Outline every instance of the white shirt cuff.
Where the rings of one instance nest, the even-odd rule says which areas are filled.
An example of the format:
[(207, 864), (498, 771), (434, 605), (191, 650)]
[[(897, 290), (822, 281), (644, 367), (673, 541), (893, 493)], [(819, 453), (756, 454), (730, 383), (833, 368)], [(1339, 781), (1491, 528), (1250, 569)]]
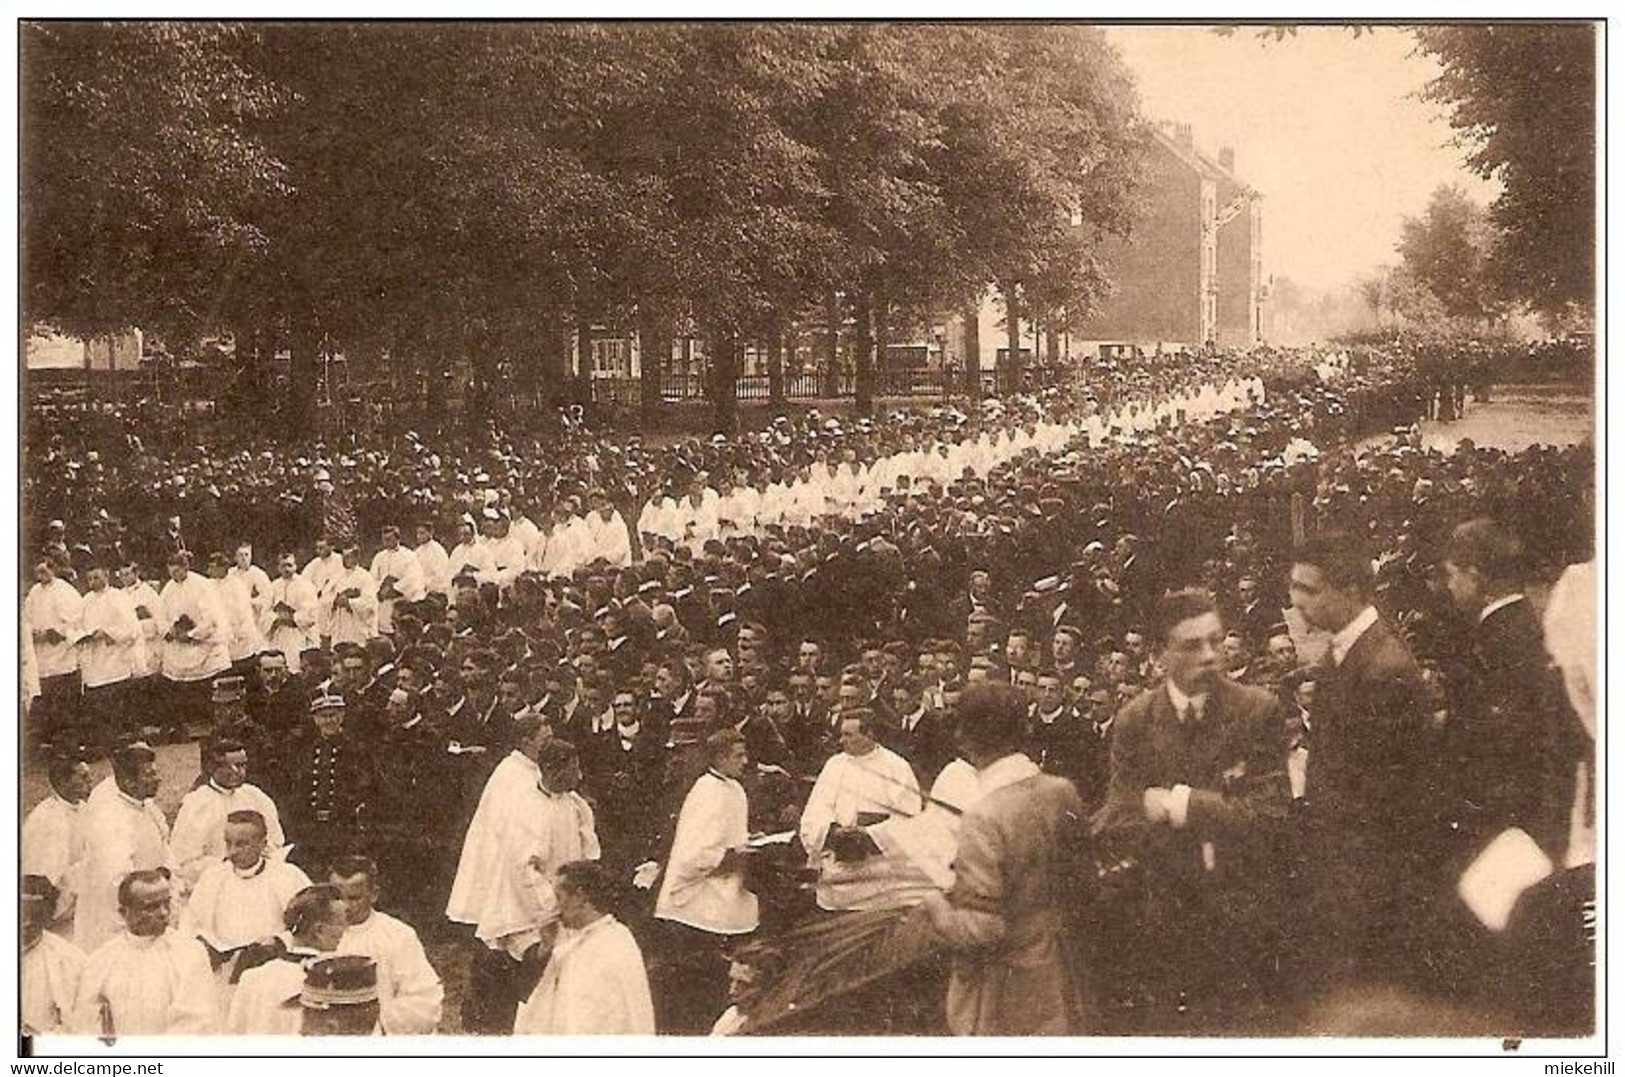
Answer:
[(1168, 803), (1171, 825), (1175, 828), (1182, 828), (1187, 824), (1188, 806), (1192, 790), (1190, 786), (1183, 784), (1172, 786), (1169, 796)]

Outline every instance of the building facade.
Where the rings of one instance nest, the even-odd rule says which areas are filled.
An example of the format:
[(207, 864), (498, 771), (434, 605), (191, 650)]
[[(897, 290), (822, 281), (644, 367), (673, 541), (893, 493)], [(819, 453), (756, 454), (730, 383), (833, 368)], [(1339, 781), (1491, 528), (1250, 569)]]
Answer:
[(1224, 148), (1216, 161), (1195, 147), (1189, 124), (1169, 124), (1153, 129), (1141, 190), (1143, 212), (1126, 239), (1108, 241), (1105, 260), (1116, 290), (1075, 336), (1099, 340), (1178, 342), (1189, 345), (1249, 346), (1264, 340), (1261, 196), (1236, 175), (1233, 149)]

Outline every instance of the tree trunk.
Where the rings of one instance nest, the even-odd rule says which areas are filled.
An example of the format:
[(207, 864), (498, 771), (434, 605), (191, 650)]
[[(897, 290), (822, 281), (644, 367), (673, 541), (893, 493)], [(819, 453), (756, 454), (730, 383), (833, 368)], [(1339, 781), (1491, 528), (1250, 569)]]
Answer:
[(825, 362), (823, 384), (820, 388), (819, 395), (833, 396), (837, 378), (840, 372), (839, 355), (839, 335), (841, 323), (841, 308), (838, 294), (833, 289), (826, 295), (824, 352)]
[(570, 396), (571, 401), (582, 404), (589, 402), (594, 368), (592, 343), (593, 339), (592, 321), (589, 317), (578, 315), (576, 326), (576, 363)]
[(662, 408), (662, 379), (671, 351), (671, 334), (670, 323), (651, 308), (639, 307), (640, 409), (644, 422), (654, 421)]
[(997, 375), (997, 391), (1001, 394), (1010, 392), (1020, 384), (1021, 369), (1020, 346), (1020, 305), (1017, 296), (1017, 286), (1007, 285), (1003, 290), (1006, 308), (1006, 319), (1007, 357), (1006, 362), (999, 364)]
[(715, 432), (730, 436), (736, 432), (738, 427), (737, 404), (737, 382), (740, 360), (740, 342), (736, 333), (720, 332), (712, 337), (714, 352), (711, 364), (711, 395), (715, 411)]
[(961, 314), (964, 321), (963, 344), (963, 390), (968, 399), (974, 403), (981, 397), (980, 320), (980, 301), (973, 301), (966, 305)]
[(874, 342), (874, 362), (880, 394), (884, 396), (888, 387), (892, 384), (891, 365), (889, 360), (890, 328), (889, 318), (890, 312), (889, 302), (884, 288), (877, 288), (873, 294), (871, 310)]
[(296, 321), (290, 336), (290, 383), (282, 428), (286, 436), (295, 441), (309, 439), (314, 430), (317, 381), (321, 375), (318, 352), (321, 340), (315, 326), (308, 318)]
[(785, 401), (784, 370), (783, 354), (784, 332), (782, 323), (776, 316), (770, 324), (766, 346), (768, 385), (770, 411), (776, 415), (782, 413)]
[(860, 291), (856, 296), (854, 304), (854, 389), (856, 412), (865, 417), (873, 415), (874, 367), (874, 325), (872, 300), (868, 294)]
[(1046, 325), (1046, 363), (1051, 366), (1058, 366), (1060, 361), (1060, 337), (1053, 320), (1047, 320)]

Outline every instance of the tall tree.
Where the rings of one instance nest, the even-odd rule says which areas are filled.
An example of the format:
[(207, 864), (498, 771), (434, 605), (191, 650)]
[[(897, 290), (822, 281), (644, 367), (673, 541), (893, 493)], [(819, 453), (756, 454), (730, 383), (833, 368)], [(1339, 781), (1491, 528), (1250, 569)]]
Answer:
[(231, 24), (33, 22), (20, 25), (21, 131), (27, 149), (21, 156), (23, 314), (25, 322), (46, 322), (84, 337), (140, 325), (176, 344), (225, 328), (219, 283), (236, 269), (265, 255), (270, 239), (255, 218), (255, 205), (287, 196), (286, 170), (268, 147), (247, 134), (250, 122), (281, 110), (288, 96), (243, 63), (240, 55), (249, 31)]
[(1481, 175), (1499, 180), (1504, 190), (1489, 209), (1500, 236), (1489, 265), (1503, 292), (1540, 312), (1553, 313), (1570, 306), (1592, 307), (1595, 293), (1595, 248), (1596, 58), (1599, 23), (1559, 23), (1475, 24), (1421, 27), (1415, 31), (1421, 50), (1438, 60), (1443, 71), (1426, 89), (1424, 96), (1447, 107), (1450, 123), (1471, 151), (1469, 163)]
[(1423, 215), (1404, 219), (1398, 250), (1409, 276), (1433, 293), (1447, 316), (1468, 319), (1484, 319), (1497, 313), (1499, 308), (1487, 269), (1496, 238), (1484, 209), (1470, 199), (1458, 186), (1446, 185), (1435, 190)]

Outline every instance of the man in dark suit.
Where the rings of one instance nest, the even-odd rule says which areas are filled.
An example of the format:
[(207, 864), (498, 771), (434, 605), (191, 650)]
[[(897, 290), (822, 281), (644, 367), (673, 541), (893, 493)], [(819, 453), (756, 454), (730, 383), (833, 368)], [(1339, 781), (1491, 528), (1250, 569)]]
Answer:
[(939, 773), (956, 755), (952, 730), (944, 716), (928, 706), (924, 690), (917, 677), (902, 673), (893, 683), (886, 701), (898, 718), (887, 734), (889, 747), (913, 765), (921, 789), (928, 789)]
[(1107, 795), (1093, 822), (1095, 832), (1110, 852), (1136, 860), (1144, 877), (1142, 928), (1133, 963), (1154, 1003), (1174, 1007), (1217, 1003), (1263, 992), (1276, 955), (1271, 909), (1279, 867), (1280, 822), (1286, 818), (1290, 798), (1285, 769), (1282, 704), (1273, 693), (1239, 684), (1224, 676), (1221, 646), (1225, 631), (1215, 602), (1207, 592), (1186, 590), (1164, 595), (1155, 608), (1154, 630), (1166, 679), (1132, 699), (1115, 717)]
[(1432, 961), (1431, 928), (1442, 885), (1437, 865), (1440, 810), (1434, 747), (1429, 736), (1431, 714), (1420, 670), (1406, 644), (1370, 603), (1373, 567), (1356, 535), (1328, 532), (1310, 538), (1295, 551), (1290, 576), (1291, 602), (1310, 626), (1332, 633), (1327, 667), (1317, 672), (1315, 724), (1307, 776), (1308, 829), (1305, 902), (1296, 921), (1305, 931), (1298, 965), (1307, 978), (1308, 996), (1341, 986), (1415, 983)]
[[(1456, 526), (1446, 545), (1443, 566), (1446, 588), (1459, 611), (1471, 624), (1469, 661), (1441, 754), (1449, 785), (1451, 834), (1459, 841), (1447, 863), (1456, 876), (1505, 831), (1517, 827), (1536, 841), (1557, 866), (1564, 864), (1577, 765), (1587, 756), (1588, 740), (1546, 652), (1542, 627), (1520, 587), (1524, 571), (1523, 544), (1497, 522), (1478, 517)], [(1454, 923), (1467, 927), (1455, 952), (1468, 964), (1455, 979), (1484, 988), (1488, 1005), (1523, 1016), (1544, 1034), (1588, 1028), (1591, 953), (1580, 933), (1580, 916), (1560, 911), (1553, 926), (1528, 933), (1537, 946), (1519, 946), (1515, 931), (1498, 938), (1482, 930), (1457, 908)], [(1571, 910), (1590, 894), (1585, 876), (1557, 871), (1547, 882), (1519, 898), (1522, 915), (1551, 902), (1554, 910)], [(1566, 955), (1574, 972), (1566, 978), (1532, 972), (1562, 965), (1546, 956), (1553, 951)]]
[(1443, 565), (1446, 586), (1458, 610), (1472, 623), (1469, 675), (1462, 680), (1443, 754), (1454, 782), (1454, 819), (1466, 844), (1480, 848), (1508, 827), (1520, 827), (1556, 859), (1561, 857), (1566, 836), (1568, 799), (1545, 796), (1547, 771), (1572, 775), (1582, 733), (1569, 708), (1562, 685), (1546, 654), (1540, 622), (1521, 589), (1522, 544), (1497, 523), (1480, 517), (1456, 526), (1446, 547)]
[(615, 725), (607, 745), (595, 754), (587, 788), (596, 801), (604, 860), (615, 872), (627, 876), (647, 853), (661, 820), (657, 811), (662, 803), (666, 761), (663, 743), (648, 721), (648, 701), (640, 707), (635, 691), (621, 688), (613, 697)]

